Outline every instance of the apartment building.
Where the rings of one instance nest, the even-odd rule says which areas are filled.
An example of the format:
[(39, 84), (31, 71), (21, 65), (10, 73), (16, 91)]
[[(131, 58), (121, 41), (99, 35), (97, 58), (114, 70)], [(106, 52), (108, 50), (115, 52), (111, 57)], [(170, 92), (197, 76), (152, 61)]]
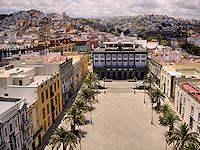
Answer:
[(99, 75), (101, 79), (105, 77), (109, 79), (130, 79), (135, 77), (139, 79), (143, 79), (144, 75), (145, 77), (147, 73), (147, 56), (148, 52), (147, 50), (140, 47), (132, 42), (105, 42), (103, 43), (104, 47), (98, 48), (93, 51), (93, 71), (99, 74)]
[[(0, 96), (10, 96), (25, 97), (27, 105), (27, 117), (29, 121), (28, 133), (27, 139), (31, 138), (29, 145), (29, 149), (34, 149), (40, 145), (45, 137), (46, 132), (52, 127), (52, 125), (56, 120), (63, 108), (62, 105), (61, 79), (60, 73), (58, 72), (57, 65), (48, 65), (50, 64), (43, 65), (39, 65), (35, 62), (36, 63), (34, 67), (29, 66), (27, 67), (23, 66), (14, 68), (14, 66), (10, 67), (6, 66), (5, 69), (1, 69), (0, 74)], [(18, 63), (20, 62), (16, 62), (16, 64)]]
[(200, 78), (196, 78), (196, 79), (191, 78), (189, 79), (185, 78), (185, 79), (176, 80), (175, 97), (175, 101), (174, 105), (178, 112), (184, 120), (187, 123), (191, 126), (193, 131), (198, 132), (200, 135), (200, 87), (199, 89), (200, 83)]
[(28, 149), (28, 146), (30, 142), (28, 138), (26, 138), (27, 131), (26, 129), (28, 128), (26, 110), (26, 98), (12, 97), (4, 96), (6, 97), (0, 97), (0, 149), (3, 150), (9, 150), (16, 149), (20, 150), (24, 149)]

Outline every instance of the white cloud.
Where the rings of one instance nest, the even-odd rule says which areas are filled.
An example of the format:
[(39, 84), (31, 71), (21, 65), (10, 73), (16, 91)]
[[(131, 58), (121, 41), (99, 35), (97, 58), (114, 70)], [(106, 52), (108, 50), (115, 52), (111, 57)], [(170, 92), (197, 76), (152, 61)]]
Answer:
[(187, 0), (130, 0), (41, 0), (0, 0), (1, 5), (0, 8), (0, 12), (4, 12), (17, 11), (24, 10), (35, 9), (46, 12), (51, 12), (62, 13), (64, 10), (68, 15), (73, 16), (94, 17), (109, 16), (129, 15), (142, 14), (150, 14), (148, 13), (162, 14), (177, 17), (200, 19), (200, 1), (198, 0), (189, 1)]

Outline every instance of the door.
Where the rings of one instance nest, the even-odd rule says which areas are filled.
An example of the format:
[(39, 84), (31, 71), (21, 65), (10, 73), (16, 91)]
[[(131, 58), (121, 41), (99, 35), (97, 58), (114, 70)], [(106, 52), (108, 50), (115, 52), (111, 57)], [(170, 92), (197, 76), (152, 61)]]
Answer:
[(120, 70), (118, 73), (118, 79), (121, 79), (122, 77), (122, 72)]
[(38, 137), (39, 145), (41, 145), (41, 137), (40, 133)]

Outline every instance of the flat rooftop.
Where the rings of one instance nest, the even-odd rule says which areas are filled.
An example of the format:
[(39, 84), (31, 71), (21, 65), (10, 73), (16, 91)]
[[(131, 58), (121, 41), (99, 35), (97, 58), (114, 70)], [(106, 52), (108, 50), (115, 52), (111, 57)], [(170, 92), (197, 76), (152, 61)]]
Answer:
[(21, 100), (22, 99), (19, 99), (15, 98), (17, 99), (13, 98), (6, 98), (0, 97), (0, 114), (1, 114), (6, 111), (10, 108), (14, 106), (14, 104), (15, 106), (17, 102)]
[(29, 87), (36, 87), (39, 85), (37, 84), (43, 83), (46, 79), (47, 81), (47, 77), (49, 79), (51, 76), (38, 75), (34, 77), (34, 81), (27, 85)]
[(4, 69), (0, 70), (0, 77), (7, 77), (11, 74), (16, 74), (22, 71), (25, 73), (35, 68), (32, 67), (17, 67), (7, 70)]

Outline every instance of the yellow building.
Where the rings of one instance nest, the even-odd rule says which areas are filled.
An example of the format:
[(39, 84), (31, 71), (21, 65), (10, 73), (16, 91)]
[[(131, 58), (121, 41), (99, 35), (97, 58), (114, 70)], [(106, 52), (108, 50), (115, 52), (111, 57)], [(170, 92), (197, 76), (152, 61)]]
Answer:
[(62, 101), (61, 84), (61, 80), (60, 73), (57, 73), (57, 74), (53, 76), (48, 80), (40, 85), (37, 89), (38, 89), (38, 97), (39, 113), (40, 119), (39, 117), (40, 123), (43, 127), (43, 129), (41, 133), (42, 138), (54, 122), (61, 112), (63, 108), (62, 107)]
[(81, 79), (83, 79), (88, 70), (88, 55), (85, 55), (81, 57)]
[(42, 141), (41, 134), (42, 129), (43, 129), (41, 125), (40, 124), (39, 117), (39, 113), (38, 100), (37, 100), (31, 104), (27, 107), (27, 115), (29, 122), (28, 121), (29, 125), (29, 130), (28, 128), (29, 137), (33, 137), (31, 139), (31, 143), (33, 144), (29, 145), (30, 149), (33, 150), (40, 145), (41, 145)]

